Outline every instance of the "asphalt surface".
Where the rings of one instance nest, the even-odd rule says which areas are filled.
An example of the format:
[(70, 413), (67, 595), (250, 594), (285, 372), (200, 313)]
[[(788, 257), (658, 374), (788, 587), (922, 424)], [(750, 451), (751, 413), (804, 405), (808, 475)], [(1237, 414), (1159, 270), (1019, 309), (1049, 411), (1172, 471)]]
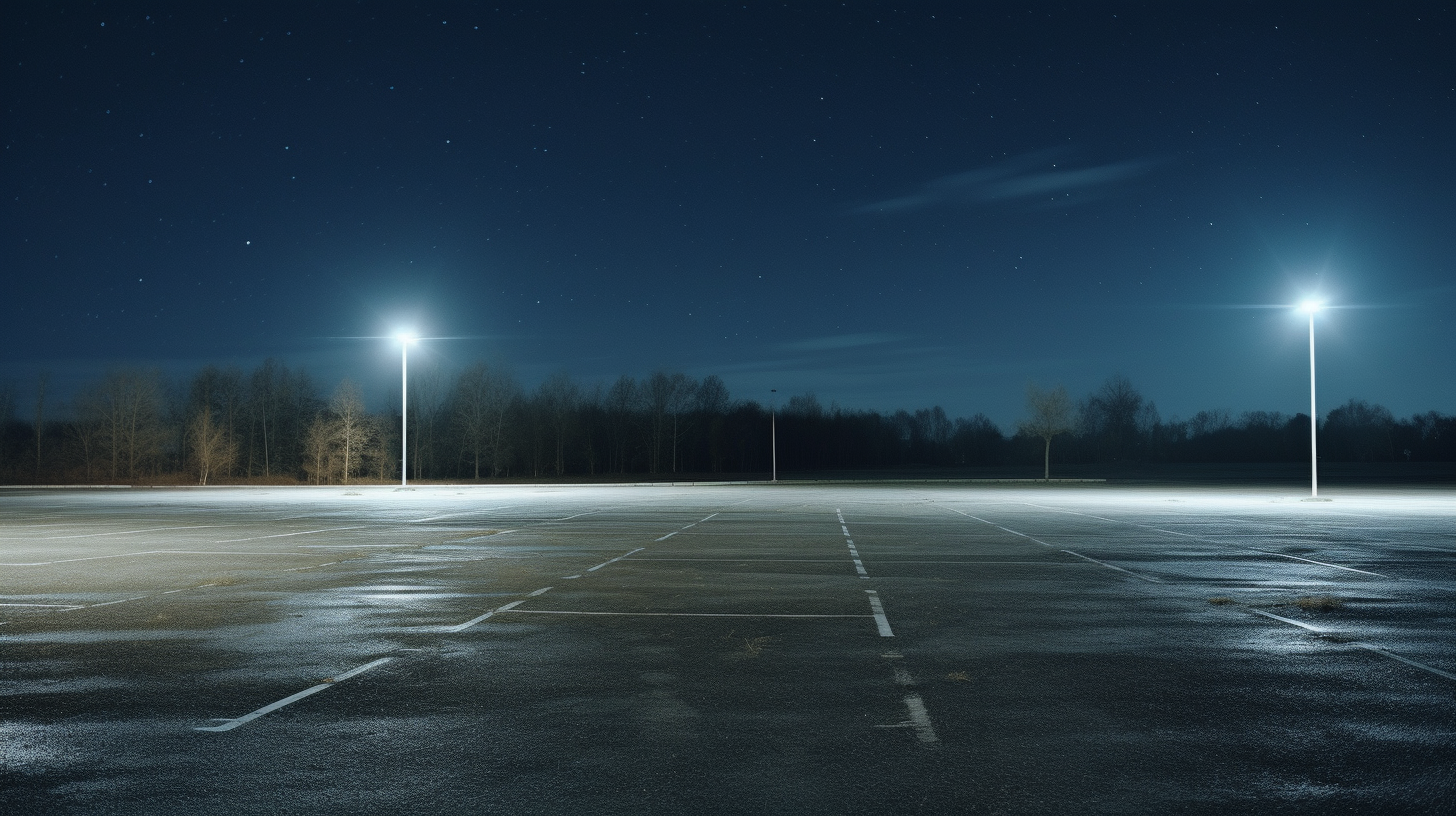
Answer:
[(1131, 489), (1108, 486), (735, 486), (45, 490), (0, 492), (0, 813), (990, 813), (1456, 813), (1456, 492), (1435, 490), (1344, 490), (1313, 504), (1292, 489)]

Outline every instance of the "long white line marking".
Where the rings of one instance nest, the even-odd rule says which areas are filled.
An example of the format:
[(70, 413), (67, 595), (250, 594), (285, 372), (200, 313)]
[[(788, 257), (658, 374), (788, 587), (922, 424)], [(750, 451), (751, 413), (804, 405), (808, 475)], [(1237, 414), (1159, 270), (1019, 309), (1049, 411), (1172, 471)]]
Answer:
[(1097, 519), (1111, 523), (1136, 527), (1226, 547), (1230, 549), (1254, 552), (1307, 562), (1331, 568), (1338, 569), (1395, 580), (1400, 580), (1386, 575), (1276, 552), (1235, 546), (1224, 542), (1216, 538), (1177, 531), (1145, 524), (1109, 518), (1081, 512), (1024, 502), (1025, 505), (1051, 511)]
[(1356, 642), (1351, 645), (1377, 653), (1392, 659), (1451, 680), (1456, 680), (1456, 675), (1401, 656), (1385, 649), (1365, 642)]
[(586, 616), (641, 616), (664, 617), (719, 617), (742, 618), (799, 618), (822, 619), (868, 618), (873, 616), (860, 614), (790, 614), (768, 613), (690, 613), (668, 612), (634, 612), (514, 609), (503, 608), (495, 611), (500, 613), (525, 614), (573, 615)]
[(310, 554), (301, 553), (256, 551), (193, 551), (171, 550), (154, 550), (152, 551), (141, 551), (109, 555), (64, 559), (58, 559), (49, 561), (9, 563), (0, 562), (0, 566), (18, 567), (23, 566), (40, 566), (129, 557), (164, 554), (169, 555), (226, 555), (287, 556), (306, 556)]
[(959, 510), (943, 505), (936, 505), (942, 508), (983, 523), (996, 528), (1013, 535), (1028, 539), (1044, 546), (1051, 547), (1055, 546), (1031, 536), (996, 524), (987, 520)]
[(1251, 549), (1248, 551), (1259, 553), (1305, 562), (1331, 568), (1384, 578), (1390, 578), (1390, 576), (1340, 565), (1315, 560), (1292, 555), (1281, 553), (1256, 549)]
[(642, 551), (646, 547), (640, 547), (627, 553), (592, 567), (587, 570), (587, 572), (593, 572), (604, 567), (638, 552)]
[(406, 523), (423, 523), (442, 519), (462, 516), (486, 514), (492, 514), (497, 511), (520, 506), (520, 504), (500, 506), (488, 509), (481, 509), (444, 514), (425, 518), (412, 520)]
[(333, 678), (270, 704), (240, 717), (231, 719), (219, 718), (224, 720), (220, 725), (207, 727), (198, 727), (193, 730), (213, 732), (222, 732), (231, 730), (311, 695), (327, 689), (338, 683), (393, 660), (393, 657), (384, 657), (350, 670)]
[(1073, 551), (1064, 549), (1063, 552), (1085, 560), (1148, 582), (1157, 583), (1163, 583), (1161, 579), (1145, 575), (1092, 558)]
[(138, 530), (108, 532), (76, 535), (39, 537), (34, 539), (22, 538), (9, 538), (5, 540), (23, 541), (36, 540), (65, 540), (116, 535), (126, 535), (150, 532), (172, 530), (206, 529), (235, 525), (195, 525), (191, 526), (161, 527)]
[(1307, 630), (1308, 631), (1320, 634), (1326, 634), (1325, 630), (1299, 621), (1256, 609), (1248, 609), (1250, 612)]
[(548, 586), (548, 587), (541, 588), (529, 593), (529, 597), (539, 596), (551, 590), (553, 587)]
[(508, 611), (523, 603), (525, 599), (521, 599), (496, 608), (463, 623), (445, 628), (444, 631), (452, 633), (463, 631), (491, 617), (496, 614)]
[[(1411, 666), (1448, 679), (1456, 680), (1456, 674), (1451, 673), (1399, 655), (1379, 646), (1361, 641), (1355, 641), (1347, 644), (1348, 645), (1370, 651)], [(1320, 635), (1329, 634), (1326, 630), (1292, 619), (1257, 609), (1250, 608), (1246, 610), (1258, 615), (1292, 625)]]
[(36, 607), (69, 609), (74, 608), (84, 608), (84, 605), (70, 604), (25, 603), (2, 602), (0, 607)]
[(238, 539), (217, 541), (212, 543), (233, 543), (303, 535), (308, 535), (326, 532), (332, 532), (359, 529), (363, 529), (372, 525), (358, 525), (338, 528), (330, 528), (281, 534), (277, 534)]
[(922, 698), (917, 693), (905, 696), (904, 701), (918, 738), (924, 743), (934, 743), (938, 740)]
[(883, 637), (894, 637), (876, 590), (866, 590), (872, 611), (872, 615), (876, 623), (879, 635)]
[(660, 542), (672, 537), (676, 535), (679, 531), (673, 531), (655, 540), (655, 542)]

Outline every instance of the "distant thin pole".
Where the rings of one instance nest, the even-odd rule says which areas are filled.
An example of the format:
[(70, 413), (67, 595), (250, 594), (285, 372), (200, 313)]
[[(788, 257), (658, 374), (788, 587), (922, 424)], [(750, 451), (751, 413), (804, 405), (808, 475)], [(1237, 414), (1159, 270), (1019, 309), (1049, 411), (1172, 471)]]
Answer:
[[(772, 466), (772, 482), (777, 483), (776, 444), (776, 396), (771, 400), (771, 444)], [(771, 394), (776, 394), (776, 389), (771, 389)]]
[(407, 454), (407, 356), (408, 340), (402, 340), (402, 417), (401, 440), (401, 487), (407, 486), (408, 459)]
[(1316, 440), (1317, 418), (1315, 399), (1316, 395), (1315, 374), (1315, 351), (1314, 312), (1311, 310), (1309, 317), (1311, 402), (1310, 420), (1311, 426), (1310, 432), (1311, 450), (1311, 498), (1317, 498), (1317, 444)]

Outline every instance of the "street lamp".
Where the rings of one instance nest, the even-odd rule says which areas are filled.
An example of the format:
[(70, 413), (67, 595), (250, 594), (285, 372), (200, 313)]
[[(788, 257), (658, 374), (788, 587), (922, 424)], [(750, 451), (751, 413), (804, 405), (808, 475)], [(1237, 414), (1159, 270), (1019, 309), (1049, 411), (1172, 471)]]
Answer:
[(402, 351), (402, 406), (401, 449), (401, 487), (407, 486), (408, 459), (407, 454), (407, 350), (409, 345), (418, 339), (410, 332), (397, 332), (395, 338), (400, 342)]
[[(772, 467), (772, 482), (777, 483), (776, 446), (776, 396), (771, 398), (771, 445)], [(771, 389), (771, 394), (776, 395), (776, 389)]]
[(1315, 374), (1315, 350), (1314, 317), (1316, 313), (1322, 309), (1324, 304), (1317, 300), (1305, 300), (1299, 306), (1299, 311), (1306, 313), (1309, 317), (1310, 369), (1311, 408), (1310, 415), (1311, 473), (1311, 495), (1310, 500), (1318, 500), (1317, 485), (1317, 447), (1316, 436), (1317, 426)]

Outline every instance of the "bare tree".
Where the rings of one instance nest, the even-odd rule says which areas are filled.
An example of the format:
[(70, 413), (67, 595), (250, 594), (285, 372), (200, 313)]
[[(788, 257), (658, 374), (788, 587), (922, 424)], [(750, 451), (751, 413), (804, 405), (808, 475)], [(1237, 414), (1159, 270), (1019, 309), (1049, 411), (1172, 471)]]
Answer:
[(1069, 432), (1073, 429), (1071, 401), (1064, 387), (1060, 386), (1046, 392), (1033, 384), (1027, 388), (1027, 406), (1030, 416), (1018, 424), (1019, 429), (1028, 435), (1041, 438), (1044, 442), (1044, 480), (1049, 480), (1049, 452), (1053, 436)]
[(578, 387), (564, 371), (550, 377), (538, 388), (536, 400), (552, 433), (554, 444), (554, 469), (557, 476), (563, 475), (565, 470), (565, 441), (570, 432), (574, 412), (580, 399), (580, 392)]
[(422, 478), (427, 474), (435, 475), (434, 454), (437, 443), (436, 436), (437, 421), (441, 413), (444, 377), (439, 364), (433, 364), (422, 369), (409, 379), (409, 438), (412, 442), (411, 455), (414, 479)]
[(332, 430), (341, 457), (340, 472), (343, 484), (347, 484), (352, 473), (359, 468), (372, 436), (372, 426), (367, 416), (359, 389), (350, 380), (344, 380), (336, 391), (330, 405), (334, 418)]
[(225, 427), (214, 421), (211, 406), (205, 406), (188, 425), (187, 441), (193, 464), (198, 473), (200, 485), (207, 485), (210, 475), (227, 473), (237, 458), (237, 443), (228, 437)]
[(313, 480), (315, 484), (321, 484), (330, 477), (332, 468), (334, 443), (331, 422), (323, 413), (319, 412), (309, 426), (304, 437), (304, 454), (303, 467), (306, 475)]
[(124, 474), (129, 479), (134, 479), (140, 469), (152, 464), (160, 454), (163, 435), (160, 418), (160, 382), (157, 372), (123, 369), (110, 372), (102, 382), (85, 391), (77, 401), (82, 421), (93, 423), (99, 451), (110, 459), (110, 478), (115, 479)]
[(49, 377), (49, 372), (43, 372), (38, 375), (37, 386), (37, 394), (35, 404), (35, 417), (34, 426), (36, 455), (35, 456), (35, 476), (38, 483), (40, 479), (42, 470), (42, 453), (45, 399)]

